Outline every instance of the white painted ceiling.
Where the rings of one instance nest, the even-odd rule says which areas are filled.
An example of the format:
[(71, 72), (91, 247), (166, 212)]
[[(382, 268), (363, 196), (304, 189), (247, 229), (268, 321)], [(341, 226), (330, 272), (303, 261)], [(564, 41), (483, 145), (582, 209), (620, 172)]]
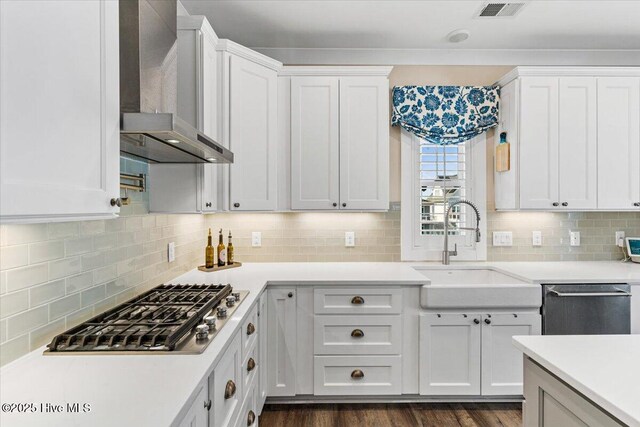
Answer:
[[(190, 14), (206, 15), (220, 38), (228, 38), (251, 48), (320, 49), (476, 49), (589, 50), (640, 50), (640, 0), (594, 0), (590, 1), (544, 0), (524, 0), (526, 5), (514, 18), (476, 18), (477, 14), (485, 2), (476, 0), (420, 1), (379, 1), (347, 0), (300, 1), (240, 0), (227, 1), (207, 0), (181, 0)], [(468, 29), (472, 36), (466, 41), (456, 45), (445, 40), (448, 33), (460, 28)]]

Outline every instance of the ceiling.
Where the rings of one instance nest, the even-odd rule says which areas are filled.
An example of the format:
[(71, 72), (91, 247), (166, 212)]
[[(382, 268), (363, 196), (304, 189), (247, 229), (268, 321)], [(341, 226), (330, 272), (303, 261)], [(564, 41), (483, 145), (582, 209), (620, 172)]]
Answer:
[[(190, 14), (206, 15), (219, 36), (262, 51), (309, 50), (325, 49), (342, 50), (356, 49), (415, 50), (518, 50), (563, 50), (582, 51), (613, 50), (617, 51), (634, 50), (630, 54), (637, 55), (640, 50), (640, 1), (634, 0), (569, 1), (565, 0), (520, 0), (527, 4), (515, 17), (495, 18), (478, 18), (477, 15), (486, 2), (474, 0), (421, 1), (387, 0), (298, 1), (242, 0), (225, 1), (209, 0), (181, 0)], [(470, 31), (469, 39), (461, 43), (451, 43), (446, 40), (451, 31), (462, 28)]]

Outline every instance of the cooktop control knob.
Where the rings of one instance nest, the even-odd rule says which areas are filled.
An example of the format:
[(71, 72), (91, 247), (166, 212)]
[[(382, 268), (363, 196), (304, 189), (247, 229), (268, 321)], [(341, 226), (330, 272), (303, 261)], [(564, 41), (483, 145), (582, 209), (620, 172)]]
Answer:
[(217, 319), (215, 315), (211, 315), (204, 317), (204, 321), (207, 326), (209, 326), (210, 329), (215, 329), (215, 324)]
[(196, 339), (204, 339), (208, 338), (209, 326), (205, 324), (201, 324), (196, 326)]
[(227, 296), (226, 299), (226, 303), (227, 307), (232, 307), (234, 306), (236, 302), (236, 298), (233, 296)]
[(238, 292), (234, 292), (233, 291), (232, 296), (235, 298), (236, 302), (240, 301), (240, 293)]
[(227, 315), (227, 309), (224, 307), (220, 307), (222, 306), (218, 307), (217, 308), (217, 317), (221, 318), (225, 318)]

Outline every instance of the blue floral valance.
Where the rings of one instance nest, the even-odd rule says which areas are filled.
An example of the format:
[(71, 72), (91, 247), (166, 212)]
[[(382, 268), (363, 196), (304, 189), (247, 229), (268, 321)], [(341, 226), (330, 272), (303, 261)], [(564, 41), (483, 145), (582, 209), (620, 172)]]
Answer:
[(469, 140), (498, 124), (499, 87), (455, 86), (402, 86), (393, 88), (393, 105), (392, 126), (399, 126), (432, 143), (443, 145), (457, 144)]

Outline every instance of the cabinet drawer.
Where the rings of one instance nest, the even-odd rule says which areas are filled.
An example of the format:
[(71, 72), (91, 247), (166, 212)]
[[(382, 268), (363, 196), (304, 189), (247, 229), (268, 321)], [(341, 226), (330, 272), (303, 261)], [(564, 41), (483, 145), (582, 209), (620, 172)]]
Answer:
[(400, 314), (402, 305), (402, 290), (399, 288), (394, 289), (362, 288), (320, 288), (314, 290), (314, 312), (317, 314)]
[(401, 326), (402, 322), (401, 316), (397, 315), (387, 316), (362, 315), (344, 316), (328, 316), (315, 316), (314, 323), (314, 353), (319, 355), (360, 354), (364, 355), (371, 354), (399, 354), (401, 350), (402, 336)]
[(259, 347), (256, 345), (254, 345), (249, 352), (244, 360), (242, 364), (242, 381), (244, 391), (246, 396), (249, 391), (250, 387), (256, 382), (255, 379), (260, 369), (259, 362)]
[(240, 409), (238, 415), (235, 425), (237, 427), (258, 427), (258, 421), (256, 401), (256, 388), (254, 384), (248, 392)]
[(251, 310), (244, 322), (243, 322), (241, 334), (242, 334), (242, 360), (245, 360), (249, 352), (255, 345), (259, 331), (258, 330), (258, 304), (256, 304)]
[(401, 393), (401, 356), (314, 356), (314, 395), (392, 395)]
[(241, 339), (239, 331), (232, 340), (230, 345), (214, 369), (213, 374), (213, 379), (209, 381), (210, 385), (209, 396), (213, 404), (212, 412), (213, 416), (213, 422), (209, 424), (213, 427), (226, 427), (234, 423), (241, 405), (243, 396), (242, 383), (241, 350)]

